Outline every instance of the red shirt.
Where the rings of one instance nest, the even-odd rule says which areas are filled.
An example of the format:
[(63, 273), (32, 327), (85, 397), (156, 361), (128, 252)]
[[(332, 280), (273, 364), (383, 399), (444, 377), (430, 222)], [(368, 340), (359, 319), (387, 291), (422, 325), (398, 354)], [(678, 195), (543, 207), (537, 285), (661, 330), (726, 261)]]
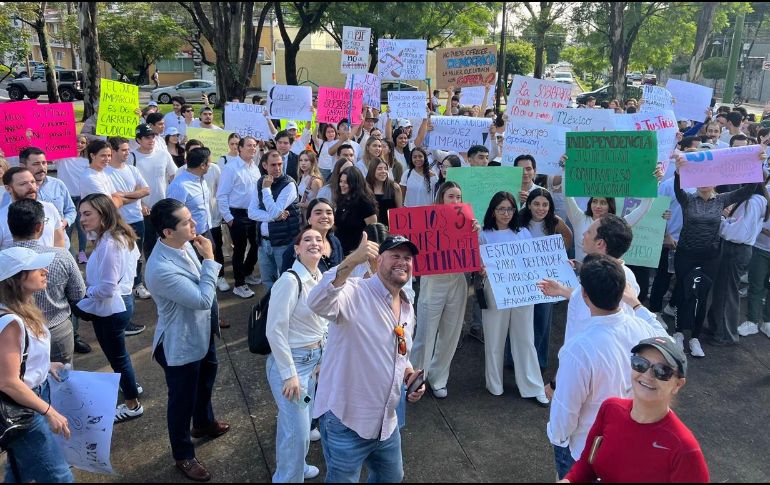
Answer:
[[(603, 403), (588, 436), (581, 456), (565, 478), (574, 483), (588, 483), (599, 479), (603, 482), (644, 482), (648, 483), (693, 482), (704, 483), (709, 482), (709, 474), (700, 446), (692, 433), (671, 410), (660, 422), (649, 424), (640, 424), (631, 419), (632, 399), (609, 398)], [(603, 437), (591, 465), (589, 459), (596, 437)]]

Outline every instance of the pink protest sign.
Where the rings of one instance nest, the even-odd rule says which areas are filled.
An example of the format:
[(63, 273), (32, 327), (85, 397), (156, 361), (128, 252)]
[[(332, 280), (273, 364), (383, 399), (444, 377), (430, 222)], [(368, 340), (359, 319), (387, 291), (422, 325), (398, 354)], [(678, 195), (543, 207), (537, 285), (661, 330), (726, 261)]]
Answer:
[(73, 103), (56, 103), (54, 104), (37, 104), (33, 112), (33, 137), (30, 143), (44, 150), (48, 160), (55, 160), (63, 158), (74, 157), (78, 156), (77, 145), (77, 135)]
[(0, 136), (0, 145), (6, 157), (15, 157), (19, 155), (20, 151), (31, 144), (26, 135), (27, 130), (32, 128), (33, 119), (32, 115), (37, 103), (35, 100), (27, 100), (0, 104), (0, 128), (2, 131), (2, 136)]
[(352, 124), (359, 124), (362, 122), (363, 94), (362, 90), (353, 90), (353, 100), (352, 109), (350, 109), (351, 92), (349, 90), (329, 87), (319, 87), (318, 96), (317, 121), (325, 123), (337, 123), (343, 119), (347, 119), (350, 114)]
[(682, 154), (688, 162), (680, 168), (681, 188), (707, 187), (732, 184), (763, 182), (762, 161), (759, 155), (765, 148), (761, 145), (753, 145), (749, 146), (688, 153)]

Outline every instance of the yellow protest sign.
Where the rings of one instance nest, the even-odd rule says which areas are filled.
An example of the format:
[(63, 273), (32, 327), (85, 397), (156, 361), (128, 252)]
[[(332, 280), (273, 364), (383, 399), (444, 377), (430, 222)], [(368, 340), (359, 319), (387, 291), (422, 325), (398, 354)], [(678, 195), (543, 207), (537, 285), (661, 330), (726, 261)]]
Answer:
[(228, 139), (230, 132), (223, 130), (217, 130), (202, 128), (187, 128), (187, 139), (194, 139), (202, 142), (211, 152), (211, 160), (216, 163), (224, 155), (228, 154), (229, 150), (228, 143)]
[(138, 86), (102, 78), (101, 82), (100, 95), (96, 129), (96, 134), (106, 136), (118, 136), (130, 139), (134, 139), (136, 127), (139, 123), (139, 118), (135, 112), (139, 106), (139, 90)]

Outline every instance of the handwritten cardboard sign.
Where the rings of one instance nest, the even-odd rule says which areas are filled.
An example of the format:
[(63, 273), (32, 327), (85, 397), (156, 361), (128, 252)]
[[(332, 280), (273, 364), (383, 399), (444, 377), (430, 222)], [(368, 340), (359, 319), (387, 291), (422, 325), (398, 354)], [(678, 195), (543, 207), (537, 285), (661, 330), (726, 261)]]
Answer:
[(310, 86), (300, 86), (274, 85), (268, 93), (268, 111), (271, 118), (280, 119), (311, 120), (313, 116), (312, 89)]
[(538, 174), (555, 175), (561, 175), (562, 170), (559, 164), (560, 159), (566, 152), (566, 138), (567, 128), (542, 122), (535, 119), (519, 118), (507, 123), (504, 137), (502, 165), (507, 166), (513, 166), (515, 158), (521, 155), (532, 155), (536, 161)]
[(553, 125), (562, 126), (568, 128), (570, 132), (585, 132), (614, 131), (616, 128), (615, 121), (617, 116), (611, 110), (599, 109), (562, 109), (553, 111)]
[(418, 276), (423, 275), (461, 273), (471, 271), (478, 271), (481, 267), (481, 260), (479, 254), (478, 236), (473, 230), (473, 214), (469, 204), (446, 204), (408, 208), (392, 209), (388, 212), (390, 233), (405, 236), (418, 247), (419, 253), (414, 260), (414, 275)]
[(188, 139), (201, 141), (205, 147), (209, 149), (211, 153), (211, 161), (216, 164), (222, 156), (229, 153), (228, 139), (230, 132), (222, 130), (217, 130), (201, 128), (193, 128), (191, 127), (187, 129), (187, 135)]
[(243, 103), (238, 103), (228, 102), (225, 106), (225, 131), (238, 133), (241, 137), (248, 136), (252, 136), (258, 140), (268, 140), (272, 138), (272, 134), (269, 128), (267, 119), (265, 116), (266, 106)]
[(31, 144), (27, 136), (27, 130), (32, 129), (32, 114), (37, 104), (35, 100), (22, 101), (5, 103), (0, 104), (0, 127), (2, 130), (2, 136), (0, 136), (0, 145), (6, 157), (18, 156), (20, 152)]
[(344, 89), (350, 90), (352, 81), (352, 90), (361, 90), (363, 93), (363, 102), (364, 106), (369, 106), (375, 108), (380, 105), (381, 99), (381, 94), (380, 90), (381, 86), (381, 81), (379, 76), (375, 74), (366, 73), (364, 74), (348, 75)]
[(484, 145), (489, 135), (489, 130), (493, 120), (488, 118), (480, 118), (457, 116), (432, 116), (431, 121), (433, 126), (433, 130), (428, 138), (428, 148), (431, 150), (439, 149), (460, 152), (467, 152), (470, 147), (476, 145)]
[(511, 192), (518, 204), (518, 193), (521, 189), (523, 169), (519, 167), (493, 167), (467, 167), (449, 168), (447, 172), (447, 180), (456, 182), (460, 185), (464, 201), (472, 206), (474, 214), (479, 223), (483, 222), (485, 214), (492, 198), (497, 192), (504, 191)]
[(504, 309), (544, 303), (556, 302), (565, 299), (561, 297), (548, 297), (537, 287), (537, 283), (545, 278), (555, 280), (569, 288), (576, 288), (579, 284), (575, 274), (569, 263), (562, 235), (555, 235), (546, 237), (501, 243), (480, 245), (481, 254), (495, 300), (496, 309)]
[(642, 98), (643, 102), (640, 107), (640, 113), (674, 110), (674, 102), (673, 97), (669, 91), (663, 87), (650, 85), (644, 85), (642, 88)]
[(566, 167), (566, 196), (628, 197), (657, 197), (657, 181), (654, 176), (657, 159), (657, 140), (655, 131), (618, 131), (606, 132), (566, 133), (566, 149), (568, 160)]
[(139, 86), (101, 78), (100, 96), (96, 129), (96, 135), (113, 136), (118, 136), (134, 140), (136, 127), (139, 123), (139, 118), (135, 112), (139, 105)]
[(763, 145), (750, 145), (750, 146), (686, 153), (682, 155), (690, 162), (679, 168), (682, 188), (706, 187), (720, 185), (763, 182), (762, 164), (758, 154), (764, 149)]
[[(666, 226), (666, 220), (661, 216), (670, 207), (670, 197), (662, 196), (655, 199), (651, 208), (639, 222), (633, 226), (633, 240), (631, 246), (622, 258), (627, 265), (641, 266), (652, 268), (658, 268)], [(633, 198), (625, 198), (622, 215), (624, 217), (641, 204), (641, 199)]]
[(713, 94), (713, 88), (669, 78), (666, 88), (671, 94), (675, 101), (673, 109), (678, 120), (689, 120), (704, 121), (706, 118), (706, 110), (709, 108)]
[(353, 124), (357, 124), (361, 123), (362, 112), (363, 106), (362, 91), (358, 90), (353, 90), (352, 103), (351, 109), (351, 90), (327, 87), (320, 87), (318, 93), (317, 121), (324, 123), (336, 123), (351, 116), (353, 118), (349, 121)]
[(554, 110), (569, 108), (570, 103), (572, 87), (567, 84), (542, 80), (530, 77), (516, 75), (512, 81), (506, 112), (510, 118), (532, 118), (547, 122), (552, 120)]
[(359, 27), (343, 26), (341, 65), (341, 73), (366, 73), (368, 69), (369, 48), (371, 37), (371, 29)]
[(417, 40), (378, 39), (378, 70), (380, 78), (384, 80), (422, 80), (426, 79), (427, 57), (427, 40)]
[(426, 96), (424, 92), (418, 91), (388, 91), (388, 104), (392, 118), (424, 118), (426, 115)]
[[(460, 105), (465, 106), (481, 106), (484, 101), (485, 86), (473, 86), (471, 87), (463, 87), (460, 94)], [(495, 88), (490, 88), (487, 95), (487, 106), (491, 108), (494, 104)]]
[(32, 128), (33, 136), (30, 144), (41, 148), (45, 153), (48, 160), (53, 160), (78, 156), (77, 143), (77, 134), (73, 103), (38, 104), (34, 107)]
[(646, 130), (651, 131), (655, 131), (657, 135), (658, 151), (658, 161), (664, 163), (664, 171), (667, 169), (670, 158), (677, 144), (677, 134), (679, 133), (676, 117), (672, 111), (650, 110), (642, 113), (628, 114), (615, 114), (616, 129), (620, 130), (631, 131), (641, 131)]
[(437, 88), (476, 86), (494, 83), (497, 67), (497, 51), (495, 45), (482, 45), (465, 47), (436, 49), (437, 73)]

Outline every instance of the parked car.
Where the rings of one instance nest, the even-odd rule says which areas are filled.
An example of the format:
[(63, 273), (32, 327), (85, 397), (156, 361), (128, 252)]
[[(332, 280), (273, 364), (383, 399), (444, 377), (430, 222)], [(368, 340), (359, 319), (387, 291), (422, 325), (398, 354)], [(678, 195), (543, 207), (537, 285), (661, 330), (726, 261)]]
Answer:
[(653, 73), (647, 73), (649, 74), (644, 74), (643, 79), (643, 83), (648, 84), (653, 84), (653, 85), (657, 84), (657, 76)]
[[(26, 96), (31, 99), (35, 99), (41, 95), (47, 95), (47, 84), (44, 71), (40, 70), (36, 70), (31, 77), (17, 78), (9, 82), (6, 88), (10, 99), (16, 101), (21, 100)], [(83, 76), (83, 72), (79, 70), (57, 69), (56, 71), (59, 97), (61, 102), (70, 102), (76, 100), (81, 100), (85, 97), (82, 88)]]
[(553, 81), (563, 83), (570, 84), (574, 84), (575, 81), (571, 72), (566, 72), (560, 71), (562, 72), (557, 72), (553, 73)]
[(387, 81), (381, 83), (381, 103), (387, 104), (388, 100), (388, 91), (417, 91), (421, 89), (416, 86), (405, 83), (396, 81)]
[(217, 98), (217, 88), (214, 82), (206, 80), (195, 79), (184, 81), (174, 86), (154, 89), (150, 94), (150, 99), (162, 104), (170, 104), (172, 97), (183, 97), (187, 103), (200, 103), (203, 94), (206, 94), (210, 103), (215, 105)]
[(627, 82), (640, 82), (643, 80), (643, 76), (641, 72), (637, 71), (633, 71), (635, 72), (627, 73), (626, 78)]
[[(588, 97), (593, 96), (596, 100), (596, 104), (599, 105), (604, 102), (609, 102), (614, 99), (616, 99), (614, 88), (612, 85), (606, 85), (594, 91), (583, 93), (576, 97), (576, 102), (582, 105), (586, 104)], [(625, 99), (634, 98), (638, 100), (642, 97), (642, 88), (627, 83), (625, 93)]]

